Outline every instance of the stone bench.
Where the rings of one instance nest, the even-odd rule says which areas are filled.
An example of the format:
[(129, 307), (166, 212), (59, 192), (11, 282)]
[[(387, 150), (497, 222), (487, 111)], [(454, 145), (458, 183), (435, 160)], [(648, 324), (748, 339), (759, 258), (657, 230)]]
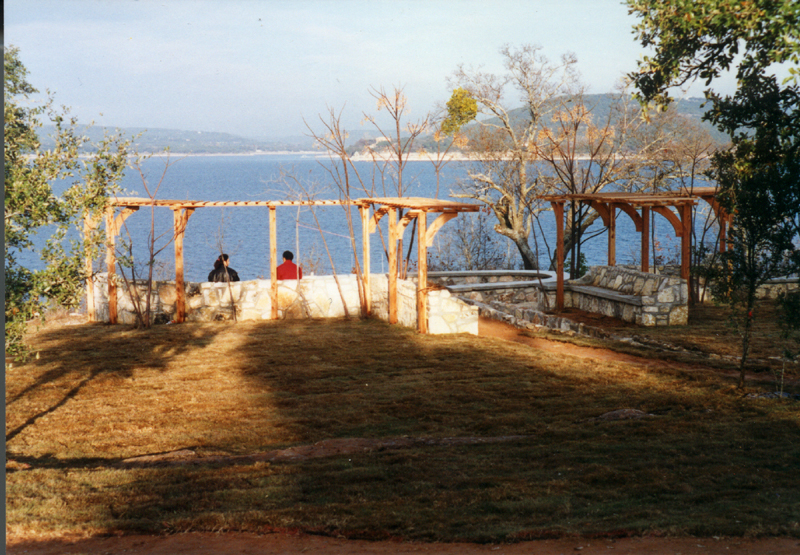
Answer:
[(677, 277), (646, 273), (622, 267), (612, 266), (595, 266), (584, 276), (577, 280), (568, 281), (565, 285), (565, 306), (569, 306), (590, 312), (597, 313), (645, 326), (686, 325), (688, 321), (688, 285), (685, 280)]
[[(564, 282), (565, 306), (617, 318), (644, 326), (685, 325), (688, 321), (688, 284), (678, 277), (644, 273), (633, 269), (614, 266), (595, 266), (581, 279)], [(557, 282), (555, 272), (533, 271), (488, 272), (429, 272), (429, 280), (445, 287), (452, 293), (468, 300), (482, 303), (495, 302), (520, 305), (524, 304), (537, 306), (540, 311), (552, 310), (555, 305)]]
[(599, 287), (572, 284), (571, 282), (565, 285), (565, 290), (575, 294), (575, 293), (592, 297), (596, 297), (635, 306), (643, 306), (643, 298), (640, 296), (620, 293), (612, 290)]

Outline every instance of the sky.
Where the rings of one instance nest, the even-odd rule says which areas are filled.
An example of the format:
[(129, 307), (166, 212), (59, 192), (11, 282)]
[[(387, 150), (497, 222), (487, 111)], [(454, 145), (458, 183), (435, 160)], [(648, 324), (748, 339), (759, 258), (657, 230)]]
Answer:
[[(609, 93), (624, 74), (635, 70), (637, 60), (645, 53), (632, 32), (636, 20), (618, 0), (74, 0), (4, 0), (4, 45), (19, 47), (21, 60), (29, 72), (28, 81), (41, 91), (50, 89), (58, 105), (68, 106), (80, 122), (112, 127), (165, 128), (229, 133), (254, 138), (278, 138), (309, 133), (305, 121), (317, 132), (323, 131), (318, 118), (334, 110), (352, 136), (367, 128), (363, 122), (363, 113), (377, 114), (371, 89), (402, 87), (408, 99), (409, 117), (413, 122), (447, 101), (453, 88), (447, 80), (459, 66), (502, 74), (501, 46), (535, 44), (553, 62), (569, 51), (577, 56), (579, 72), (590, 93)], [(699, 85), (687, 94), (702, 97)]]

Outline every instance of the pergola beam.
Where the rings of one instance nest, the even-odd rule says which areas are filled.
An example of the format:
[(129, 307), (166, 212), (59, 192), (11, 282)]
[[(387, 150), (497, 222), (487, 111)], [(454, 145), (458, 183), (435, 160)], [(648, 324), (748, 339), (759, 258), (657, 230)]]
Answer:
[[(632, 218), (637, 232), (642, 233), (641, 244), (642, 271), (649, 271), (650, 239), (650, 213), (655, 212), (664, 217), (672, 226), (676, 236), (681, 238), (681, 277), (688, 280), (690, 267), (692, 220), (692, 208), (700, 198), (709, 202), (720, 220), (721, 235), (724, 235), (725, 225), (729, 218), (716, 200), (716, 188), (698, 188), (691, 191), (634, 194), (620, 192), (608, 193), (552, 195), (543, 198), (551, 203), (557, 222), (558, 247), (563, 247), (563, 206), (566, 201), (586, 203), (598, 212), (609, 231), (608, 242), (608, 265), (615, 265), (616, 216), (616, 208), (622, 210)], [(556, 255), (562, 263), (563, 251)], [(636, 208), (641, 208), (641, 215), (637, 212)], [(720, 250), (724, 250), (725, 246), (721, 243)]]
[[(164, 200), (144, 198), (118, 198), (111, 199), (106, 215), (108, 242), (106, 261), (109, 277), (109, 311), (112, 324), (117, 320), (114, 241), (124, 220), (142, 206), (166, 207), (173, 210), (175, 250), (176, 284), (176, 321), (185, 321), (185, 292), (183, 284), (183, 240), (189, 217), (197, 208), (214, 207), (265, 207), (269, 209), (271, 299), (271, 318), (278, 318), (277, 256), (277, 233), (276, 208), (286, 206), (358, 206), (362, 223), (363, 270), (362, 281), (363, 292), (362, 305), (362, 314), (367, 315), (371, 313), (370, 269), (370, 234), (376, 230), (379, 222), (384, 215), (389, 214), (389, 323), (398, 323), (397, 282), (397, 261), (398, 242), (408, 224), (416, 218), (419, 232), (418, 259), (419, 270), (418, 297), (418, 328), (421, 333), (427, 333), (427, 249), (442, 226), (462, 212), (479, 211), (479, 206), (436, 199), (412, 197), (386, 198), (368, 198), (353, 200), (278, 201), (210, 201)], [(426, 225), (428, 211), (442, 213), (430, 226)], [(85, 233), (90, 233), (93, 225), (89, 220), (85, 220)], [(88, 277), (91, 271), (91, 259), (87, 257), (86, 270)], [(398, 212), (402, 209), (408, 209), (402, 219), (398, 222)], [(114, 207), (122, 207), (121, 213), (114, 217)], [(89, 279), (87, 285), (87, 295), (93, 290)], [(373, 215), (369, 215), (370, 206), (375, 207)]]

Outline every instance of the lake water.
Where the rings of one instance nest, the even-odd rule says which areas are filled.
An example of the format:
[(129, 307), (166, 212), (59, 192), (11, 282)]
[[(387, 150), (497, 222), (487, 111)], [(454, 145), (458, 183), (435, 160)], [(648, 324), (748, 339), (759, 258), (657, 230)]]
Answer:
[[(250, 156), (200, 156), (181, 158), (175, 155), (156, 195), (157, 199), (222, 201), (243, 200), (289, 200), (297, 198), (298, 182), (317, 199), (338, 199), (338, 189), (329, 174), (315, 157), (300, 155), (254, 155)], [(204, 281), (221, 249), (231, 256), (231, 265), (243, 280), (270, 276), (268, 208), (262, 207), (198, 208), (189, 220), (185, 236), (184, 251), (185, 279), (189, 281)], [(339, 206), (309, 208), (277, 207), (277, 235), (278, 257), (285, 250), (292, 250), (307, 272), (330, 273), (331, 266), (320, 231), (320, 227), (337, 273), (349, 273), (354, 263), (344, 208)], [(436, 197), (436, 174), (431, 162), (408, 162), (403, 176), (405, 196)], [(150, 208), (142, 208), (127, 219), (123, 236), (130, 236), (135, 258), (140, 261), (146, 260), (146, 245), (150, 222)], [(640, 240), (629, 217), (618, 218), (617, 263), (631, 263), (638, 257)], [(457, 181), (466, 176), (465, 162), (450, 162), (441, 172), (438, 198), (452, 200), (451, 193), (457, 190)], [(371, 162), (357, 162), (356, 167), (365, 182), (375, 186), (375, 196), (397, 196), (391, 183), (384, 190)], [(586, 242), (583, 249), (590, 265), (605, 264), (607, 239), (604, 233)], [(678, 251), (680, 244), (664, 220), (657, 223), (658, 241), (668, 258)], [(156, 246), (163, 246), (172, 230), (172, 211), (166, 208), (155, 208), (156, 235), (163, 235)], [(170, 243), (158, 257), (157, 273), (162, 280), (174, 275), (174, 247)], [(380, 235), (374, 234), (371, 241), (372, 272), (386, 272), (387, 264)], [(147, 196), (138, 173), (129, 169), (123, 182), (126, 196)], [(151, 191), (158, 184), (164, 165), (163, 158), (153, 158), (145, 162), (144, 168)], [(543, 233), (552, 248), (555, 238), (555, 228), (552, 214), (548, 212), (543, 219)], [(549, 263), (546, 245), (540, 240), (540, 264), (546, 267)], [(361, 232), (357, 209), (352, 209), (357, 238)], [(437, 237), (444, 235), (458, 223), (457, 219), (447, 223)], [(404, 236), (407, 246), (411, 230), (410, 225)], [(350, 196), (357, 198), (365, 195), (355, 190)], [(521, 268), (521, 260), (517, 253), (515, 265)], [(470, 217), (464, 213), (457, 218)], [(416, 258), (416, 247), (411, 258)]]

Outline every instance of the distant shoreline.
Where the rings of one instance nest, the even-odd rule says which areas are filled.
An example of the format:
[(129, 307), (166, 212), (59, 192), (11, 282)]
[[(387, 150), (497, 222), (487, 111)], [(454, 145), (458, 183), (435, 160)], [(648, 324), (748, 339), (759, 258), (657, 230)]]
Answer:
[[(229, 153), (196, 153), (164, 152), (148, 153), (145, 155), (156, 157), (196, 157), (247, 156), (299, 156), (317, 158), (329, 158), (329, 153), (322, 151), (315, 150), (313, 151), (260, 151)], [(424, 153), (412, 152), (405, 155), (404, 159), (411, 161), (436, 161), (436, 157), (428, 153)], [(468, 155), (460, 152), (458, 153), (449, 153), (443, 158), (448, 161), (466, 161), (475, 160)], [(373, 157), (367, 154), (357, 153), (349, 157), (354, 161), (360, 162), (365, 161), (369, 162), (373, 161)], [(380, 160), (389, 160), (393, 158), (387, 156), (377, 156), (376, 158)]]
[[(318, 159), (325, 159), (329, 157), (328, 152), (316, 151), (262, 151), (219, 153), (183, 153), (170, 151), (168, 152), (160, 151), (152, 153), (148, 152), (138, 153), (142, 156), (161, 158), (170, 157), (177, 159), (192, 157), (243, 157), (266, 156), (293, 156)], [(356, 153), (349, 158), (354, 162), (371, 162), (375, 160), (386, 161), (396, 160), (391, 155), (377, 156), (361, 153)], [(436, 154), (413, 152), (404, 156), (405, 161), (417, 162), (421, 161), (435, 163), (437, 159)], [(459, 162), (479, 161), (482, 159), (460, 152), (448, 154), (442, 157), (442, 162), (460, 161)], [(591, 158), (583, 155), (577, 155), (575, 160), (587, 160)], [(79, 158), (88, 159), (92, 154), (80, 154)], [(34, 155), (26, 155), (28, 159)], [(136, 155), (129, 155), (130, 159)], [(505, 159), (510, 161), (510, 156)]]

